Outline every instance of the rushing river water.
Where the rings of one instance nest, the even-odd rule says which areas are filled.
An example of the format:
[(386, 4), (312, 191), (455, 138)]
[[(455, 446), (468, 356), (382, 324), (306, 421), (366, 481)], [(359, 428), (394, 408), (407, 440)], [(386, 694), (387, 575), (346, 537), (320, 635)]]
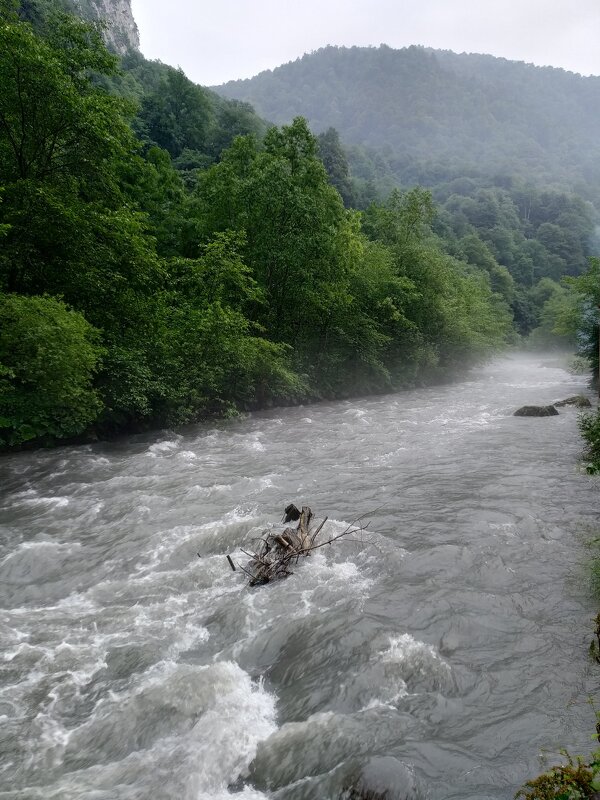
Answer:
[[(585, 699), (595, 675), (586, 660), (593, 610), (582, 579), (582, 538), (596, 532), (600, 500), (598, 481), (577, 470), (581, 446), (573, 408), (543, 420), (511, 417), (521, 403), (548, 403), (585, 390), (585, 377), (572, 376), (548, 359), (512, 356), (478, 370), (459, 384), (380, 397), (259, 413), (240, 420), (97, 445), (15, 455), (1, 459), (0, 576), (0, 798), (119, 800), (301, 800), (334, 800), (362, 772), (369, 785), (390, 788), (389, 800), (510, 798), (520, 783), (540, 770), (539, 750), (567, 745), (577, 752), (590, 752), (595, 714)], [(293, 500), (331, 518), (324, 531), (337, 532), (362, 513), (372, 522), (364, 545), (343, 541), (306, 559), (287, 580), (254, 590), (245, 587), (243, 572), (231, 572), (224, 554), (238, 553)]]

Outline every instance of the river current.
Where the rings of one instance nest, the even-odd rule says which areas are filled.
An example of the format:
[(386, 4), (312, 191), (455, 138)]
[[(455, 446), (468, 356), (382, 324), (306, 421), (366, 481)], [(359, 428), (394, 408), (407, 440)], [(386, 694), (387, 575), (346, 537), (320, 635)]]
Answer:
[[(594, 667), (585, 659), (595, 610), (585, 584), (583, 539), (598, 534), (599, 480), (584, 474), (578, 464), (582, 445), (572, 407), (549, 419), (514, 418), (512, 411), (524, 403), (544, 404), (586, 391), (586, 376), (573, 376), (548, 357), (512, 355), (475, 370), (460, 383), (384, 396), (257, 413), (236, 420), (94, 445), (12, 455), (0, 459), (0, 797), (9, 800), (336, 800), (362, 774), (366, 786), (389, 790), (388, 800), (505, 800), (540, 769), (540, 752), (564, 746), (586, 754), (593, 748), (594, 712), (586, 698), (597, 685)], [(343, 540), (303, 560), (288, 579), (261, 588), (247, 589), (242, 571), (231, 572), (225, 554), (245, 563), (240, 549), (278, 520), (288, 502), (311, 505), (317, 517), (329, 515), (324, 532), (334, 535), (361, 514), (370, 523), (361, 543)]]

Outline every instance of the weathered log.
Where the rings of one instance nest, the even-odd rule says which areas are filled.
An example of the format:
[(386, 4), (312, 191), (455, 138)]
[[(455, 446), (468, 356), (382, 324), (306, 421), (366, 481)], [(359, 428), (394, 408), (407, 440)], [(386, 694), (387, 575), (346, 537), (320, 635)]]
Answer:
[(310, 535), (309, 532), (310, 524), (313, 514), (309, 506), (303, 506), (298, 525), (298, 530), (300, 541), (300, 549), (305, 550), (309, 544)]

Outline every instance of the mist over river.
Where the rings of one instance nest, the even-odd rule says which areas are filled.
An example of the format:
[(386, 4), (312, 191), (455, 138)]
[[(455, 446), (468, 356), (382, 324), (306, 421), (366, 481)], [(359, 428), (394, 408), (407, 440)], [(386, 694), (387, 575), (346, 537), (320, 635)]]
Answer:
[[(385, 396), (258, 413), (236, 420), (94, 445), (12, 455), (0, 459), (0, 797), (7, 800), (213, 800), (234, 797), (244, 800), (335, 800), (361, 771), (393, 790), (390, 798), (477, 800), (511, 797), (520, 784), (540, 770), (539, 750), (566, 747), (586, 754), (593, 748), (594, 712), (585, 699), (597, 682), (586, 656), (595, 608), (585, 589), (583, 538), (597, 534), (600, 503), (598, 480), (581, 473), (576, 410), (564, 407), (558, 417), (531, 419), (510, 416), (523, 403), (546, 404), (586, 390), (587, 376), (572, 376), (550, 357), (512, 355), (476, 369), (461, 383)], [(258, 589), (246, 589), (243, 572), (231, 572), (224, 554), (237, 552), (277, 519), (288, 502), (310, 504), (317, 515), (330, 515), (325, 530), (335, 534), (362, 513), (371, 521), (367, 545), (343, 541), (304, 560), (289, 579)]]

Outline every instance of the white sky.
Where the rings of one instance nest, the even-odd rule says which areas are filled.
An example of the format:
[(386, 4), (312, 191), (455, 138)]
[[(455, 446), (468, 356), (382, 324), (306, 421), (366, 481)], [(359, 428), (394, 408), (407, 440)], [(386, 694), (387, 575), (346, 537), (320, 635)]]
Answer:
[(600, 75), (600, 0), (215, 0), (203, 3), (186, 0), (132, 0), (133, 12), (140, 30), (142, 52), (147, 56), (184, 69), (189, 78), (204, 85), (215, 85), (233, 79), (250, 77), (265, 69), (270, 69), (326, 45), (377, 45), (385, 43), (394, 48), (417, 44), (457, 51), (488, 53), (512, 59), (560, 67), (584, 74)]

